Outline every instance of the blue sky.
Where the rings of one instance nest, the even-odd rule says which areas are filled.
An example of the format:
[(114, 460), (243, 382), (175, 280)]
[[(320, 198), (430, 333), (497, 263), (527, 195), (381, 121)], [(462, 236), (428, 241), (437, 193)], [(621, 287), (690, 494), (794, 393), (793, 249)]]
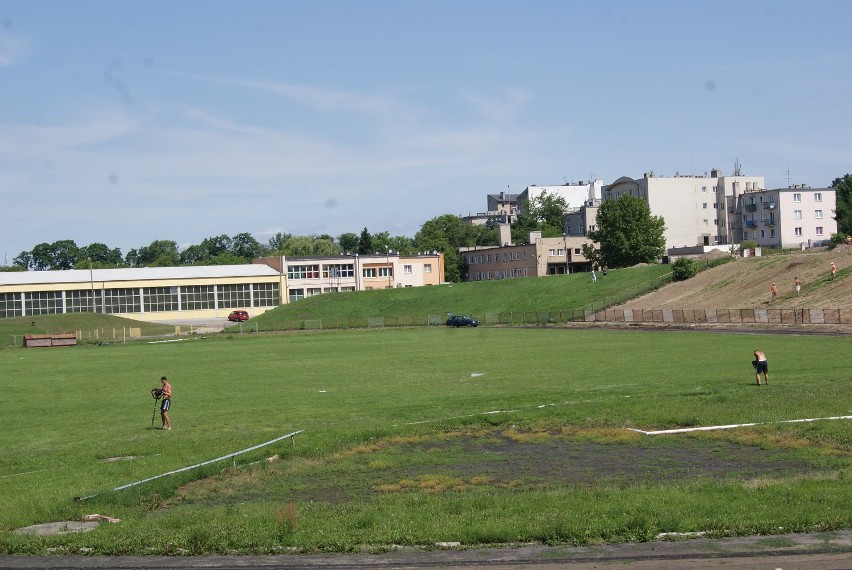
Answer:
[(8, 260), (39, 243), (72, 238), (80, 247), (96, 241), (126, 251), (168, 238), (185, 247), (212, 236), (249, 232), (262, 242), (279, 231), (299, 235), (369, 231), (413, 236), (425, 220), (447, 213), (462, 215), (486, 210), (486, 194), (598, 177), (609, 183), (624, 175), (730, 172), (738, 159), (745, 175), (764, 175), (769, 188), (803, 183), (817, 188), (852, 170), (852, 44), (848, 40), (852, 1), (620, 1), (476, 0), (392, 1), (0, 0), (0, 250)]

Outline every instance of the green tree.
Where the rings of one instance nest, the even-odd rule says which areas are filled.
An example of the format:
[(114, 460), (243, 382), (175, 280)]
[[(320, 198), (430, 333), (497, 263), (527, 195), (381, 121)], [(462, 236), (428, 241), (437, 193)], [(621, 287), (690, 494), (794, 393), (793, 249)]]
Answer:
[(94, 243), (81, 247), (79, 251), (78, 261), (75, 268), (88, 268), (90, 261), (93, 268), (114, 268), (123, 266), (123, 257), (119, 248), (110, 249), (108, 246), (102, 243)]
[(563, 235), (563, 217), (568, 205), (564, 197), (543, 191), (540, 195), (536, 196), (524, 203), (521, 212), (512, 226), (512, 238), (514, 243), (525, 244), (529, 242), (529, 232), (540, 231), (543, 237), (558, 237)]
[(343, 252), (348, 254), (352, 254), (358, 251), (359, 238), (357, 234), (349, 232), (348, 233), (344, 233), (337, 237), (337, 241)]
[(665, 254), (664, 221), (661, 216), (652, 216), (648, 204), (641, 198), (625, 195), (615, 200), (607, 200), (602, 203), (597, 214), (598, 229), (588, 233), (589, 239), (598, 244), (599, 262), (613, 268), (630, 266), (639, 263), (655, 263)]
[(414, 241), (417, 251), (438, 251), (444, 253), (445, 265), (445, 280), (453, 282), (458, 282), (462, 280), (467, 271), (467, 265), (464, 256), (459, 253), (459, 248), (490, 245), (497, 244), (497, 232), (484, 226), (476, 226), (465, 223), (460, 217), (450, 214), (446, 214), (426, 221), (415, 236)]
[(362, 231), (359, 239), (357, 249), (357, 253), (361, 255), (368, 255), (374, 253), (374, 247), (372, 243), (372, 237), (367, 228), (365, 227)]
[(250, 234), (244, 232), (236, 235), (232, 238), (231, 251), (234, 255), (244, 259), (249, 262), (266, 254), (269, 251)]
[(138, 249), (133, 249), (129, 251), (125, 259), (128, 265), (132, 267), (169, 267), (181, 265), (176, 242), (169, 240), (155, 240), (148, 246), (144, 246)]
[(834, 218), (837, 222), (838, 226), (838, 232), (845, 235), (852, 235), (852, 174), (847, 174), (841, 178), (837, 178), (832, 182), (831, 187), (835, 189), (836, 195), (836, 205)]
[(36, 245), (26, 258), (22, 254), (12, 262), (19, 265), (18, 260), (28, 263), (28, 268), (39, 270), (61, 270), (74, 268), (76, 264), (80, 259), (80, 250), (73, 240), (59, 240), (52, 243), (41, 243)]
[(283, 251), (284, 245), (289, 238), (292, 237), (291, 234), (287, 233), (278, 232), (268, 240), (267, 246), (270, 254), (279, 254)]

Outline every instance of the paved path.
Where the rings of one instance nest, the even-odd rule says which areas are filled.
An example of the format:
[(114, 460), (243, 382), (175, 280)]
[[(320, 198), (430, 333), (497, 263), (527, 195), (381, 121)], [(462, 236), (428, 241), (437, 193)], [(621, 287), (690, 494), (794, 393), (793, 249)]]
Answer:
[(687, 568), (694, 570), (722, 568), (732, 570), (852, 570), (852, 530), (820, 533), (746, 537), (726, 539), (703, 539), (582, 547), (559, 547), (525, 546), (516, 548), (459, 550), (449, 549), (425, 551), (406, 549), (380, 554), (337, 554), (258, 556), (136, 557), (0, 557), (0, 569), (64, 569), (75, 570), (113, 568), (119, 569), (214, 570), (256, 568), (271, 570), (319, 568), (369, 570), (436, 568), (455, 570), (474, 568), (481, 570), (553, 570), (566, 568), (580, 570), (618, 568), (637, 570), (671, 570)]

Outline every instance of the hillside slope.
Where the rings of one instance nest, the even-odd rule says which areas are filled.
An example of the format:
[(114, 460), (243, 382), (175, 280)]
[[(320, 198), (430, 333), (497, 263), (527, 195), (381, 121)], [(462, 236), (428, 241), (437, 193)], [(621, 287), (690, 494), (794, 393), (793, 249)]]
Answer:
[[(832, 251), (824, 250), (799, 252), (741, 259), (707, 270), (688, 280), (668, 285), (654, 292), (626, 303), (621, 307), (636, 309), (737, 309), (770, 306), (770, 285), (775, 282), (779, 291), (772, 308), (852, 308), (852, 246), (845, 245)], [(829, 267), (833, 260), (838, 267), (837, 279), (831, 280)], [(796, 296), (794, 280), (798, 276), (802, 283), (801, 296)]]

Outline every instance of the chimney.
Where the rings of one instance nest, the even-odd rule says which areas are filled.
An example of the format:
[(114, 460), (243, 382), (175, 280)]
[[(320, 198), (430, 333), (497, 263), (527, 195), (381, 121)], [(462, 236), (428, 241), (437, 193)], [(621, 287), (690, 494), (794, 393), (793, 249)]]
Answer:
[(511, 240), (511, 228), (510, 224), (506, 223), (501, 223), (498, 227), (499, 246), (503, 246), (512, 245)]

